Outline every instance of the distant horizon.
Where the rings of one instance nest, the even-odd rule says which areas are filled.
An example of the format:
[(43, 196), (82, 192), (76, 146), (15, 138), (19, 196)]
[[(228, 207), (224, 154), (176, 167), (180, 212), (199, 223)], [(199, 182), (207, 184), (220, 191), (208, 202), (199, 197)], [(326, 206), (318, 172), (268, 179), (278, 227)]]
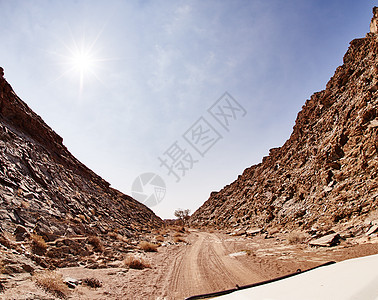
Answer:
[[(114, 1), (105, 4), (100, 1), (71, 1), (50, 3), (13, 1), (0, 3), (0, 8), (3, 25), (0, 31), (4, 45), (0, 50), (5, 76), (17, 95), (61, 137), (65, 146), (77, 159), (121, 192), (130, 196), (136, 192), (134, 183), (138, 178), (155, 179), (145, 192), (152, 193), (164, 183), (160, 199), (150, 199), (155, 206), (149, 207), (163, 219), (174, 219), (173, 213), (177, 208), (196, 210), (207, 200), (212, 191), (218, 191), (235, 180), (247, 168), (261, 161), (271, 148), (280, 147), (289, 138), (298, 112), (313, 93), (322, 90), (335, 70), (339, 66), (351, 40), (363, 37), (368, 32), (373, 4), (369, 1), (330, 1), (322, 4), (317, 1), (289, 1), (284, 4), (276, 0), (268, 4), (263, 1), (210, 1), (205, 3), (198, 1), (137, 1), (129, 3)], [(158, 177), (142, 177), (147, 173)]]

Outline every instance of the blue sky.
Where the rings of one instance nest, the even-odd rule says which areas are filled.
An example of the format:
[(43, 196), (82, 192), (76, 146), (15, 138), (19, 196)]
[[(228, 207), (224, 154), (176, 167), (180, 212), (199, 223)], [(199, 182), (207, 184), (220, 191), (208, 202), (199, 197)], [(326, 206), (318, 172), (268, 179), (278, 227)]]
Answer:
[[(0, 0), (1, 36), (0, 56), (6, 77), (18, 95), (64, 139), (64, 143), (76, 157), (122, 192), (130, 194), (135, 178), (148, 171), (160, 176), (166, 184), (166, 195), (162, 201), (151, 208), (162, 218), (172, 218), (175, 208), (197, 209), (215, 191), (232, 182), (246, 168), (261, 161), (271, 148), (281, 146), (291, 133), (297, 113), (305, 102), (314, 92), (322, 90), (337, 66), (342, 64), (342, 58), (351, 39), (363, 37), (368, 32), (374, 1), (298, 0), (200, 1), (9, 1)], [(221, 138), (202, 156), (182, 137), (202, 116)], [(231, 119), (227, 130), (209, 114), (208, 109), (227, 91), (247, 113)], [(176, 170), (180, 176), (179, 182), (157, 158), (168, 158), (166, 153), (176, 141), (182, 150), (196, 162), (189, 168), (190, 160), (183, 161), (190, 170)]]

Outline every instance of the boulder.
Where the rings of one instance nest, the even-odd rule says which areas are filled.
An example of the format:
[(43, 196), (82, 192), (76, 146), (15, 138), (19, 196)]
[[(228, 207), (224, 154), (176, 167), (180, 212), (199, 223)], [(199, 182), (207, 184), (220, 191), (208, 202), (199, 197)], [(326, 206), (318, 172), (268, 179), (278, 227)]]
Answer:
[(371, 235), (378, 232), (378, 225), (372, 225), (366, 233), (367, 236)]
[(333, 233), (311, 241), (309, 243), (310, 246), (329, 247), (334, 246), (338, 244), (340, 240), (340, 235), (337, 233)]
[(262, 232), (264, 230), (261, 228), (253, 228), (246, 231), (246, 233), (247, 236), (253, 236), (258, 234)]

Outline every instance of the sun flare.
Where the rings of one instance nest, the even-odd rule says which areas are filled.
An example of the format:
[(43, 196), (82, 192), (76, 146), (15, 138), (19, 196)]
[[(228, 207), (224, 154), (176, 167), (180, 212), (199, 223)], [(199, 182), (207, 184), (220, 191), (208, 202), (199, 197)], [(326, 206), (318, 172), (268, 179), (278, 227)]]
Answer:
[(75, 54), (72, 58), (72, 63), (73, 67), (81, 72), (93, 71), (93, 70), (95, 66), (95, 60), (90, 54), (83, 52)]
[[(85, 32), (81, 36), (73, 34), (73, 33), (70, 27), (68, 31), (70, 34), (70, 39), (64, 40), (59, 38), (58, 40), (62, 46), (58, 51), (51, 51), (57, 58), (58, 63), (62, 68), (62, 72), (56, 79), (64, 77), (70, 80), (71, 83), (78, 83), (80, 98), (84, 90), (84, 85), (91, 86), (96, 81), (102, 83), (101, 75), (108, 61), (115, 60), (104, 56), (104, 49), (103, 44), (100, 43), (100, 37), (102, 33), (102, 30), (89, 34)], [(62, 48), (64, 51), (60, 52)]]

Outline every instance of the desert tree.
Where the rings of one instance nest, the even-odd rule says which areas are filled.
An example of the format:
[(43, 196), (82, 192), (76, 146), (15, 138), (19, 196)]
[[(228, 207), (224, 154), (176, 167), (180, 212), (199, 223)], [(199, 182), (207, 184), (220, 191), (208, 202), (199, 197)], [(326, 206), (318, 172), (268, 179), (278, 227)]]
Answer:
[(175, 217), (184, 225), (186, 223), (190, 216), (190, 209), (176, 209), (174, 213)]

